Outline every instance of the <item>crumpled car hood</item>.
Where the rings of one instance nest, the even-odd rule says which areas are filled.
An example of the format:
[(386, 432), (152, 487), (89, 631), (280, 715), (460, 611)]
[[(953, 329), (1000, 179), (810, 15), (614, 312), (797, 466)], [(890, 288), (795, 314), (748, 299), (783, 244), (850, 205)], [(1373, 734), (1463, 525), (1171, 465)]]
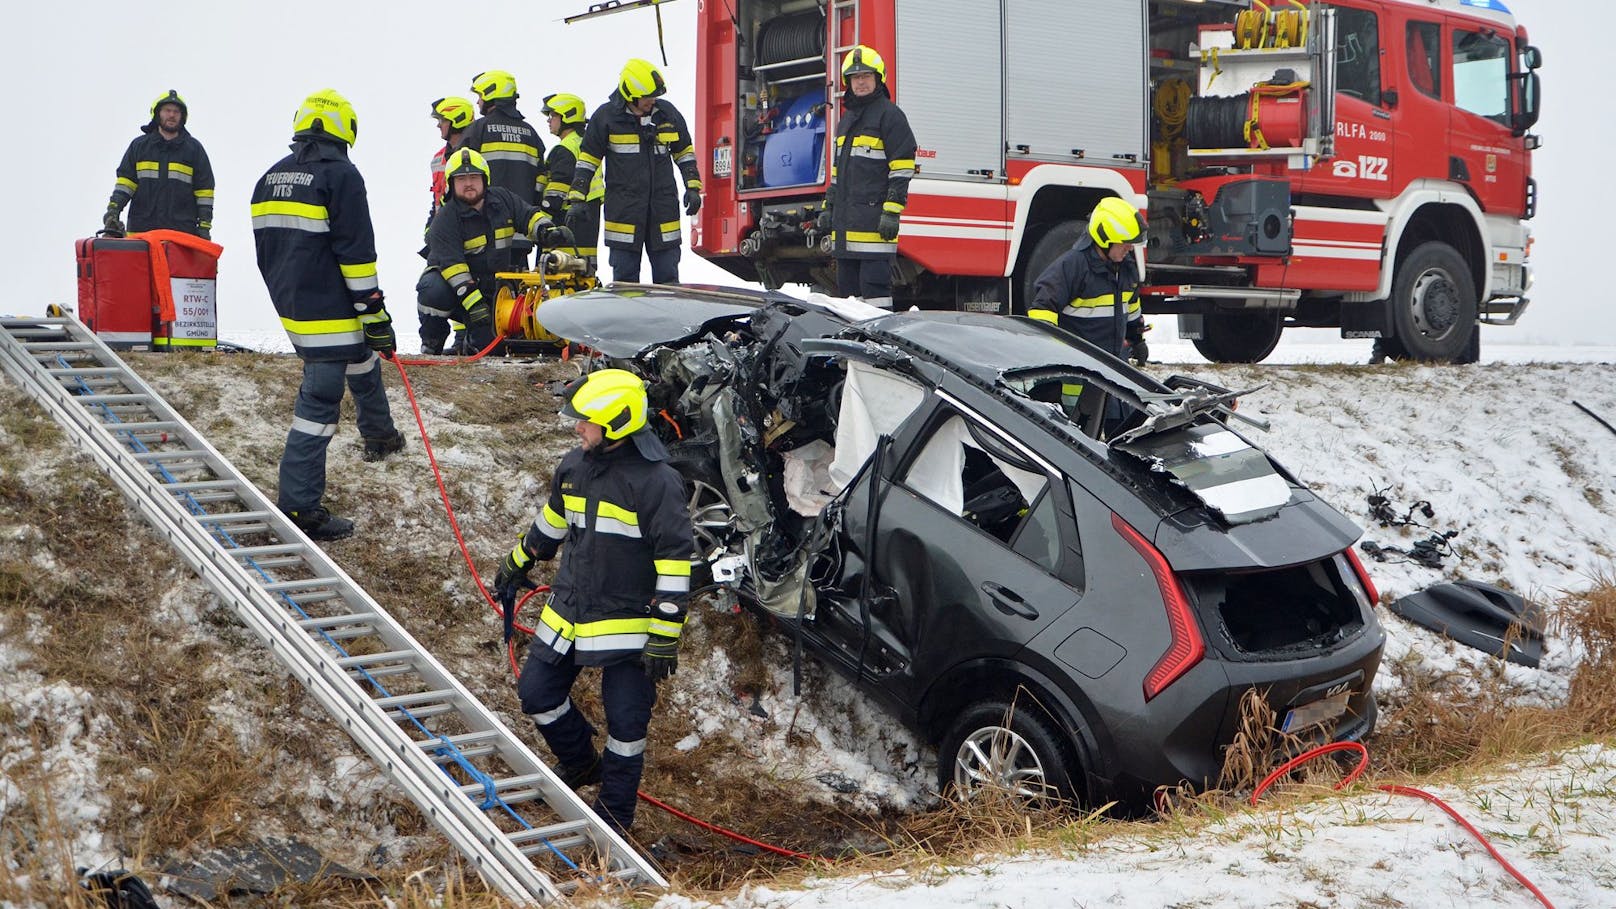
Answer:
[(654, 285), (614, 284), (607, 288), (553, 298), (539, 305), (534, 316), (545, 329), (564, 339), (585, 345), (612, 358), (632, 358), (655, 346), (677, 342), (700, 335), (711, 321), (749, 316), (778, 295), (709, 289), (686, 285), (670, 289)]

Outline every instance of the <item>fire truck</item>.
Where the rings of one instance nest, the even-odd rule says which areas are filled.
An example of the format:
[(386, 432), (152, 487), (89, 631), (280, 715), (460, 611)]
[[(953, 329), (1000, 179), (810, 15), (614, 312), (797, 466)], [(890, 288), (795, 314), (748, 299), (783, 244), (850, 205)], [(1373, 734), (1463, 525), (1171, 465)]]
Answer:
[(1530, 230), (1537, 199), (1530, 168), (1539, 108), (1541, 54), (1500, 0), (1272, 0), (701, 0), (698, 14), (695, 138), (704, 161), (705, 201), (691, 235), (694, 250), (746, 281), (834, 286), (828, 240), (813, 227), (825, 195), (839, 107), (841, 55), (862, 42), (885, 56), (888, 88), (909, 119), (920, 145), (899, 241), (895, 277), (898, 305), (1023, 314), (1037, 276), (1079, 237), (1098, 198), (1121, 196), (1148, 213), (1141, 298), (1147, 313), (1176, 314), (1180, 332), (1213, 362), (1258, 362), (1271, 353), (1286, 326), (1339, 327), (1342, 337), (1374, 337), (1387, 355), (1466, 363), (1479, 357), (1478, 324), (1514, 324), (1528, 302)]

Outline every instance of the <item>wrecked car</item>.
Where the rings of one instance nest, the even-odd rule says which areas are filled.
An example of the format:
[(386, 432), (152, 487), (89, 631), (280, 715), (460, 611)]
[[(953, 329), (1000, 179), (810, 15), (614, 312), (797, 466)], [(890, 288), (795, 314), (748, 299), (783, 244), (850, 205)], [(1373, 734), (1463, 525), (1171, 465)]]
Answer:
[(688, 482), (697, 530), (697, 582), (731, 588), (939, 749), (939, 790), (1003, 786), (1031, 798), (1056, 795), (1094, 805), (1116, 798), (1136, 805), (1159, 786), (1214, 784), (1239, 725), (1241, 696), (1256, 689), (1274, 711), (1278, 727), (1310, 743), (1365, 737), (1376, 723), (1373, 683), (1385, 638), (1373, 611), (1374, 588), (1351, 548), (1361, 531), (1240, 434), (1230, 392), (1179, 376), (1162, 383), (1053, 326), (1025, 319), (968, 313), (884, 312), (855, 301), (709, 288), (619, 285), (545, 302), (536, 316), (549, 330), (648, 380), (653, 422)]

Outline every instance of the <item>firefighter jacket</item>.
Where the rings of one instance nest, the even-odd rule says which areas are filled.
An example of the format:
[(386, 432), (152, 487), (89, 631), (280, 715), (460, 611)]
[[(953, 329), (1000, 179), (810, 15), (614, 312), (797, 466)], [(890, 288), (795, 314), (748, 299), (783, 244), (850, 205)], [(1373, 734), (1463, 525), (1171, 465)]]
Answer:
[(569, 199), (574, 202), (586, 199), (596, 172), (604, 166), (605, 199), (603, 212), (605, 245), (612, 249), (637, 250), (643, 245), (648, 249), (659, 250), (681, 245), (682, 196), (685, 189), (701, 189), (692, 139), (683, 118), (670, 102), (658, 97), (650, 113), (642, 118), (630, 110), (620, 95), (616, 94), (591, 115), (578, 149)]
[[(551, 584), (551, 597), (540, 615), (533, 654), (555, 663), (572, 650), (579, 665), (602, 665), (640, 656), (651, 631), (676, 639), (681, 634), (695, 544), (682, 477), (667, 461), (648, 461), (631, 442), (595, 454), (578, 447), (564, 456), (553, 477), (549, 498), (522, 543), (538, 559), (550, 559), (560, 549), (563, 557)], [(670, 602), (678, 606), (676, 619), (652, 615), (652, 602)]]
[(384, 311), (378, 286), (375, 244), (364, 181), (338, 141), (300, 137), (292, 145), (293, 153), (272, 166), (255, 185), (251, 206), (257, 261), (272, 301), (297, 353), (306, 360), (355, 362), (368, 354), (361, 321), (376, 321)]
[[(575, 172), (578, 151), (582, 141), (582, 132), (568, 128), (550, 150), (545, 165), (545, 174), (540, 178), (543, 185), (540, 206), (557, 224), (561, 223), (570, 204), (568, 194)], [(602, 170), (596, 168), (590, 182), (584, 201), (588, 206), (588, 213), (576, 239), (578, 254), (591, 257), (596, 256), (599, 233), (599, 206), (606, 192)]]
[(1033, 299), (1028, 308), (1029, 317), (1056, 323), (1115, 356), (1124, 357), (1127, 338), (1139, 335), (1143, 328), (1141, 306), (1136, 294), (1139, 278), (1136, 258), (1131, 254), (1118, 263), (1111, 263), (1085, 231), (1075, 246), (1053, 262), (1036, 280)]
[[(423, 237), (430, 226), (433, 218), (441, 206), (448, 191), (448, 185), (445, 170), (447, 157), (459, 147), (458, 143), (447, 143), (435, 152), (430, 162), (431, 172), (431, 202), (425, 228), (423, 230)], [(424, 259), (428, 253), (424, 246), (419, 252)]]
[(514, 194), (498, 186), (488, 186), (481, 207), (476, 209), (451, 195), (439, 208), (428, 227), (426, 256), (428, 269), (437, 269), (455, 292), (463, 307), (471, 308), (486, 294), (494, 294), (496, 272), (511, 271), (517, 264), (512, 243), (519, 235), (530, 238), (547, 219), (540, 209), (521, 200)]
[(827, 201), (831, 210), (835, 258), (878, 258), (896, 255), (897, 242), (882, 240), (877, 228), (883, 211), (901, 213), (906, 205), (910, 181), (915, 172), (916, 139), (903, 112), (890, 100), (883, 82), (874, 94), (860, 98), (848, 92), (844, 96), (845, 110), (837, 134)]
[(493, 185), (510, 191), (524, 203), (535, 204), (539, 197), (537, 191), (544, 151), (544, 141), (516, 108), (513, 99), (503, 99), (490, 104), (485, 115), (472, 123), (464, 132), (461, 147), (478, 151), (488, 164)]
[(108, 207), (121, 211), (128, 205), (127, 227), (132, 232), (160, 229), (172, 229), (196, 235), (211, 229), (215, 184), (210, 162), (201, 144), (182, 127), (174, 139), (166, 139), (154, 125), (148, 125), (142, 135), (131, 142), (117, 168), (116, 179)]

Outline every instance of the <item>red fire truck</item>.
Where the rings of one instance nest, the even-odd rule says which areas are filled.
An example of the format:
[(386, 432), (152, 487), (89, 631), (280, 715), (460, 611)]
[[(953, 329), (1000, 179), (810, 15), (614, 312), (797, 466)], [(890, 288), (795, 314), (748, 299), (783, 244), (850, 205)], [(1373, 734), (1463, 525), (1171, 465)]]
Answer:
[(1020, 313), (1041, 271), (1077, 239), (1097, 198), (1125, 197), (1149, 213), (1144, 298), (1146, 312), (1178, 314), (1180, 331), (1213, 361), (1256, 362), (1270, 354), (1285, 326), (1339, 327), (1343, 337), (1376, 337), (1389, 355), (1464, 363), (1479, 356), (1477, 323), (1514, 324), (1528, 303), (1530, 220), (1537, 204), (1530, 162), (1539, 107), (1541, 56), (1500, 0), (1272, 0), (817, 0), (700, 0), (695, 143), (704, 160), (705, 200), (692, 236), (694, 249), (745, 280), (834, 286), (826, 242), (812, 223), (823, 202), (838, 113), (840, 55), (857, 43), (871, 45), (887, 59), (889, 87), (919, 137), (918, 169), (902, 221), (896, 279), (899, 304)]

